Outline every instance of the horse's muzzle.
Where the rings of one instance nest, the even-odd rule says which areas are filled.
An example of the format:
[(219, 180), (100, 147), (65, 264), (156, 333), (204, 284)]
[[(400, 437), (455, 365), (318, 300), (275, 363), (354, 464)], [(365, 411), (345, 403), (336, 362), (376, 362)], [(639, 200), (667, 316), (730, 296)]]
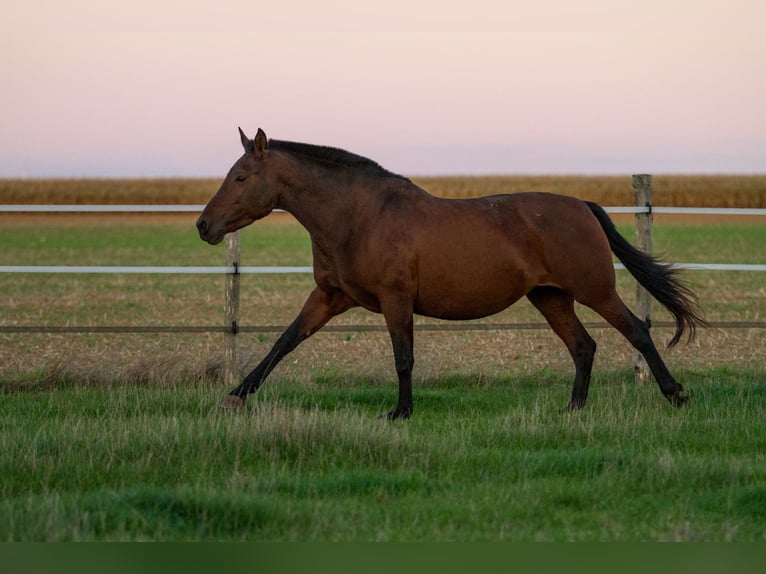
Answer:
[(213, 245), (218, 244), (222, 240), (223, 236), (222, 234), (215, 234), (211, 233), (211, 229), (209, 224), (204, 215), (201, 215), (196, 222), (196, 226), (198, 230), (201, 239)]

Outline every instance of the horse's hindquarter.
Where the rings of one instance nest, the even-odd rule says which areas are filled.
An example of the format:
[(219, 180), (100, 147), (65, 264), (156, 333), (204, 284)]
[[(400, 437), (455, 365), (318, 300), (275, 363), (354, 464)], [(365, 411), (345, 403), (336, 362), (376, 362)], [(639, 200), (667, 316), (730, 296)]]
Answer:
[(579, 199), (553, 194), (532, 193), (515, 195), (518, 201), (517, 211), (527, 222), (528, 227), (540, 238), (541, 254), (549, 273), (544, 284), (556, 286), (569, 293), (577, 300), (584, 303), (601, 298), (614, 290), (615, 278), (611, 251), (608, 240), (601, 226), (585, 203)]

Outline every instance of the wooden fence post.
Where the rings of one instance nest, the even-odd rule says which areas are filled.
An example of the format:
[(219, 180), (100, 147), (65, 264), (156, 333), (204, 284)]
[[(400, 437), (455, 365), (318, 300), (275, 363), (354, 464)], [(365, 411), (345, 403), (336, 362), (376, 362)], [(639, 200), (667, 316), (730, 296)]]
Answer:
[[(639, 207), (650, 207), (649, 213), (635, 213), (636, 239), (637, 247), (645, 253), (651, 254), (653, 250), (652, 227), (652, 215), (651, 211), (652, 201), (652, 176), (648, 174), (632, 175), (632, 181), (634, 196), (634, 206)], [(636, 300), (636, 315), (651, 327), (651, 296), (647, 290), (637, 283)], [(634, 358), (634, 379), (636, 383), (644, 383), (649, 382), (651, 374), (647, 363), (642, 354), (636, 351)]]
[(229, 328), (224, 335), (223, 379), (227, 386), (232, 387), (238, 385), (240, 380), (237, 337), (239, 330), (240, 275), (238, 270), (240, 262), (240, 232), (236, 231), (226, 235), (226, 265), (235, 267), (234, 272), (226, 275), (225, 288), (225, 302), (224, 315), (225, 326)]

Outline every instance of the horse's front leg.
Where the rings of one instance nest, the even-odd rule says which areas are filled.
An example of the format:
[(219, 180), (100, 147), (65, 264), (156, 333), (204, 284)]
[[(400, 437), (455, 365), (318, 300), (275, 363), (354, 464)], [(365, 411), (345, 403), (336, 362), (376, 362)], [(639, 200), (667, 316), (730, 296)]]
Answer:
[(228, 409), (244, 407), (247, 395), (254, 392), (260, 387), (271, 372), (284, 357), (293, 350), (304, 340), (319, 330), (333, 317), (353, 307), (355, 303), (342, 292), (325, 290), (318, 287), (313, 290), (300, 313), (289, 327), (285, 330), (266, 357), (248, 374), (240, 385), (233, 389), (220, 405), (221, 408)]
[(399, 387), (398, 401), (396, 407), (384, 416), (389, 419), (409, 418), (413, 411), (412, 386), (412, 372), (414, 364), (413, 337), (413, 320), (412, 303), (403, 301), (395, 301), (383, 307), (383, 312), (392, 342)]

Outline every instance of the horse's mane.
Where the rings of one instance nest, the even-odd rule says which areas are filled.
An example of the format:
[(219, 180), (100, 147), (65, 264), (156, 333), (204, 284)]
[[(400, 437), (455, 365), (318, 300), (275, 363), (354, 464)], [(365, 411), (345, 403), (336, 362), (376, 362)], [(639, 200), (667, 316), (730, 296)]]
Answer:
[(372, 175), (380, 177), (395, 177), (405, 179), (404, 177), (387, 170), (374, 161), (364, 157), (338, 148), (270, 139), (268, 145), (270, 149), (281, 150), (300, 157), (307, 160), (322, 164), (329, 167), (336, 167), (342, 169), (351, 168), (365, 171)]

